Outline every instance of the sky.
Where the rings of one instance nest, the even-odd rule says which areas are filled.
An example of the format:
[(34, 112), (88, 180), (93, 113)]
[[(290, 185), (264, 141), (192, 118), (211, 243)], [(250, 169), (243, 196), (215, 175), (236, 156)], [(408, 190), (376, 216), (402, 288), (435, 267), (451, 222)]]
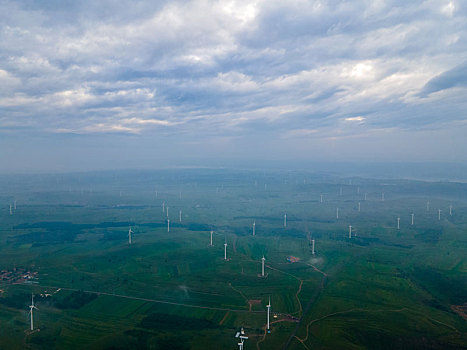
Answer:
[(398, 1), (394, 0), (304, 1), (297, 0), (233, 1), (128, 1), (0, 0), (0, 172), (69, 171), (176, 166), (228, 166), (232, 164), (339, 162), (467, 162), (467, 2), (458, 0)]

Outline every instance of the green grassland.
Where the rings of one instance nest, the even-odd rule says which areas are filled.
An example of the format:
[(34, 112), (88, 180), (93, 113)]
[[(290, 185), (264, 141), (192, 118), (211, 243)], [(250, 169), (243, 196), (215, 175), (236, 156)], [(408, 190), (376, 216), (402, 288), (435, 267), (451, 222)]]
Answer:
[[(37, 279), (25, 282), (0, 281), (0, 349), (233, 349), (238, 347), (235, 332), (243, 326), (249, 338), (244, 349), (467, 349), (467, 323), (451, 306), (467, 304), (467, 185), (460, 183), (350, 178), (300, 172), (266, 172), (189, 169), (146, 172), (114, 172), (50, 175), (0, 176), (0, 266), (0, 270), (24, 269), (37, 272)], [(30, 334), (28, 315), (31, 293), (36, 299), (35, 326), (41, 330)], [(266, 335), (266, 305), (271, 297), (271, 333)], [(266, 258), (266, 278), (260, 277), (262, 255)], [(132, 245), (128, 244), (128, 226), (133, 230)], [(316, 255), (311, 252), (310, 239), (316, 242)], [(228, 261), (224, 261), (224, 241), (227, 245)], [(214, 232), (213, 247), (209, 245), (211, 228)], [(287, 262), (289, 256), (300, 258), (296, 263)], [(10, 216), (9, 207), (15, 200), (17, 205)], [(253, 220), (256, 224), (256, 236), (251, 235)], [(167, 233), (167, 205), (171, 224)], [(348, 238), (349, 224), (354, 237)], [(284, 228), (284, 213), (288, 224)]]

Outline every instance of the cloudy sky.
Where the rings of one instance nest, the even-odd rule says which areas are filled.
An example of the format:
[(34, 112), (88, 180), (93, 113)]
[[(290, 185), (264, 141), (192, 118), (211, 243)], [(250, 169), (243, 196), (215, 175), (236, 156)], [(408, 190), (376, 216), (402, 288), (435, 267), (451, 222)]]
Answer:
[(227, 165), (240, 161), (248, 162), (294, 160), (298, 162), (329, 161), (432, 161), (467, 162), (467, 4), (460, 0), (397, 1), (393, 0), (326, 0), (204, 1), (89, 1), (37, 0), (14, 1), (0, 0), (0, 155), (3, 171), (76, 170), (146, 167), (174, 165)]

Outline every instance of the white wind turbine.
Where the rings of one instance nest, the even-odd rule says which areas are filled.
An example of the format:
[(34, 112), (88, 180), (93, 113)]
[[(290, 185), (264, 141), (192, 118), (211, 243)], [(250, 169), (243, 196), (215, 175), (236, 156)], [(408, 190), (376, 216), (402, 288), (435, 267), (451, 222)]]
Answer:
[(239, 344), (238, 342), (239, 350), (243, 350), (244, 345), (244, 341), (249, 338), (245, 335), (245, 333), (243, 327), (242, 327), (240, 332), (237, 332), (235, 336), (235, 338), (239, 338), (240, 340)]
[(256, 223), (255, 225), (255, 220), (254, 220), (252, 228), (252, 235), (255, 236), (255, 229)]
[(32, 331), (34, 330), (33, 317), (33, 311), (34, 309), (38, 310), (38, 308), (34, 305), (34, 301), (33, 294), (32, 295), (32, 299), (30, 307), (29, 305), (30, 311), (29, 310), (30, 320), (30, 330)]
[(132, 235), (133, 231), (132, 230), (130, 225), (128, 233), (129, 244), (132, 244)]
[(267, 306), (267, 329), (269, 332), (270, 328), (270, 310), (271, 306), (270, 297), (269, 298), (269, 302)]
[(262, 277), (264, 277), (265, 263), (265, 259), (264, 254), (261, 260), (262, 260)]

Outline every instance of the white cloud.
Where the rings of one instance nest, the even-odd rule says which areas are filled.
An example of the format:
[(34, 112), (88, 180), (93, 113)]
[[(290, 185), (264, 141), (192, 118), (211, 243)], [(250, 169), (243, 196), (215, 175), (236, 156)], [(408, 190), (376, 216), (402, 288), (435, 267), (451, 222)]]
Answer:
[(428, 128), (447, 127), (461, 118), (466, 107), (461, 97), (465, 90), (465, 84), (451, 84), (452, 88), (433, 91), (428, 97), (421, 94), (425, 86), (436, 77), (463, 63), (467, 52), (466, 18), (460, 2), (428, 0), (420, 2), (372, 1), (342, 1), (335, 3), (324, 1), (229, 1), (199, 0), (201, 1), (127, 2), (113, 6), (86, 1), (73, 5), (62, 3), (60, 10), (36, 4), (34, 10), (18, 2), (1, 2), (4, 24), (0, 30), (0, 105), (3, 110), (0, 126), (27, 127), (38, 133), (61, 132), (149, 135), (173, 134), (174, 139), (203, 139), (203, 135), (225, 137), (235, 142), (235, 135), (266, 135), (270, 138), (279, 137), (284, 140), (328, 134), (330, 138), (373, 130)]

